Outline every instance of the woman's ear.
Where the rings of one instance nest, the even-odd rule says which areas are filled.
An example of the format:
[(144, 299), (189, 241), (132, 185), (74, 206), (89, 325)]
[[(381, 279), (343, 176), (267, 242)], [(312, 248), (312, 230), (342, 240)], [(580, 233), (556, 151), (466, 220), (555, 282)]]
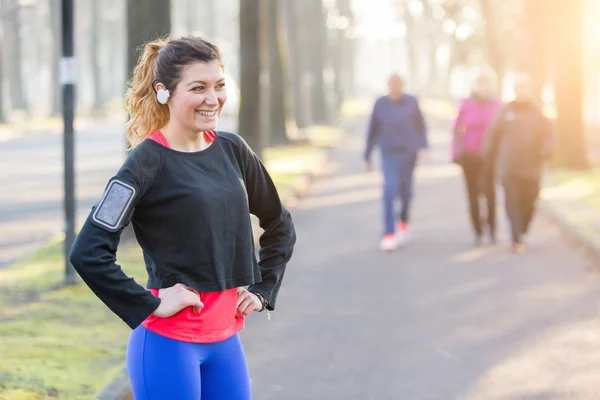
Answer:
[(155, 81), (154, 84), (154, 91), (157, 92), (162, 89), (162, 90), (166, 90), (166, 87), (161, 82), (157, 81)]
[(156, 94), (157, 101), (161, 104), (165, 104), (167, 103), (170, 96), (170, 93), (162, 83), (158, 82), (156, 82), (154, 87)]

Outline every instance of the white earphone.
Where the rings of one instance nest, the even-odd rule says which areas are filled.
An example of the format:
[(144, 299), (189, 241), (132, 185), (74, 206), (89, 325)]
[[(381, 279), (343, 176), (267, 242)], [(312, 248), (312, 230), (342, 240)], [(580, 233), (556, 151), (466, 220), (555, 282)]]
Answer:
[(167, 103), (170, 96), (170, 92), (166, 89), (159, 89), (156, 94), (157, 99), (159, 103), (164, 104), (166, 104)]

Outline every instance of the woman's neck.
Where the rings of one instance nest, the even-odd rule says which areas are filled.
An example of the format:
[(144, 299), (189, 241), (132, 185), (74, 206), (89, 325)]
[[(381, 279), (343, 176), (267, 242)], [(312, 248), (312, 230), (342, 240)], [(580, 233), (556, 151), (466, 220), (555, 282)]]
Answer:
[(160, 129), (160, 130), (165, 137), (172, 149), (184, 152), (196, 152), (204, 150), (210, 146), (211, 142), (206, 137), (203, 131), (193, 131), (180, 126), (173, 121), (169, 121), (164, 127)]

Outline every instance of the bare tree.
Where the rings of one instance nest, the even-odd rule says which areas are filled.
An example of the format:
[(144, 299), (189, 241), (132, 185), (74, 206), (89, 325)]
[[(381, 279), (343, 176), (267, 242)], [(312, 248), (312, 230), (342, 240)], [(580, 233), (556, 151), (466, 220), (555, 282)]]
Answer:
[(423, 26), (425, 31), (425, 35), (427, 39), (428, 73), (428, 90), (436, 92), (437, 87), (438, 76), (437, 65), (437, 52), (439, 40), (438, 34), (439, 28), (438, 24), (434, 17), (432, 5), (431, 5), (429, 0), (420, 0), (423, 8), (423, 13), (425, 20)]
[(3, 50), (4, 50), (2, 45), (4, 42), (2, 39), (1, 30), (0, 33), (0, 123), (2, 123), (6, 122), (6, 119), (4, 109), (4, 95), (3, 97), (4, 90), (4, 86), (3, 81), (4, 83), (3, 64)]
[(585, 126), (583, 118), (583, 31), (581, 27), (583, 23), (583, 0), (573, 0), (567, 3), (561, 0), (555, 0), (550, 3), (554, 14), (548, 27), (552, 27), (546, 33), (553, 44), (554, 53), (555, 83), (555, 89), (557, 109), (557, 155), (556, 160), (559, 166), (575, 169), (584, 169), (589, 168), (585, 137)]
[(310, 36), (309, 47), (306, 57), (309, 57), (312, 116), (312, 122), (318, 124), (328, 124), (331, 120), (329, 100), (327, 96), (326, 83), (324, 77), (324, 71), (327, 64), (328, 44), (327, 32), (324, 8), (321, 0), (307, 0), (303, 5), (307, 11), (303, 25), (303, 29), (308, 30)]
[(354, 94), (354, 82), (356, 58), (354, 52), (354, 44), (352, 38), (348, 37), (348, 33), (354, 28), (354, 15), (351, 7), (350, 0), (338, 0), (338, 8), (340, 16), (346, 20), (342, 23), (346, 26), (341, 27), (340, 34), (343, 44), (341, 49), (342, 71), (343, 76), (341, 80), (343, 87), (342, 99), (345, 100), (347, 96)]
[(350, 78), (354, 65), (353, 58), (348, 56), (351, 51), (350, 42), (346, 35), (348, 29), (352, 23), (352, 13), (349, 0), (337, 0), (336, 7), (336, 23), (335, 30), (332, 62), (334, 71), (334, 84), (336, 113), (338, 112), (347, 95), (351, 90), (351, 82)]
[(140, 48), (145, 42), (169, 35), (171, 31), (171, 9), (169, 0), (127, 0), (127, 7), (126, 11), (127, 19), (127, 75), (129, 80), (138, 59)]
[(268, 138), (268, 144), (273, 146), (286, 144), (290, 142), (288, 128), (293, 129), (294, 122), (290, 110), (288, 71), (289, 62), (288, 59), (287, 44), (285, 39), (281, 21), (283, 14), (278, 0), (267, 0), (267, 5), (266, 9), (268, 52), (269, 64), (268, 68), (269, 78), (269, 89)]
[(128, 51), (122, 46), (123, 51), (115, 51), (113, 44), (122, 42), (121, 38), (127, 34), (126, 12), (127, 4), (119, 0), (102, 0), (102, 4), (106, 4), (104, 10), (102, 23), (105, 27), (104, 31), (105, 37), (103, 45), (103, 68), (111, 69), (114, 68), (121, 73), (114, 73), (104, 76), (104, 88), (105, 94), (102, 96), (107, 99), (117, 96), (121, 97), (122, 91), (130, 73), (126, 72), (127, 65)]
[(406, 27), (406, 40), (408, 64), (408, 75), (409, 85), (412, 91), (417, 91), (420, 89), (419, 68), (418, 58), (419, 34), (417, 30), (417, 23), (410, 11), (406, 2), (398, 1), (397, 0), (396, 5), (397, 14), (399, 18), (401, 17)]
[(62, 109), (62, 93), (61, 89), (59, 72), (60, 59), (62, 51), (61, 15), (61, 0), (50, 0), (50, 23), (52, 35), (52, 41), (53, 45), (52, 51), (50, 71), (51, 71), (50, 90), (51, 114), (54, 115), (61, 113)]
[(126, 26), (127, 38), (126, 61), (126, 81), (130, 80), (144, 43), (170, 34), (171, 30), (171, 9), (169, 0), (127, 0), (126, 13)]
[(261, 37), (260, 31), (262, 20), (260, 16), (263, 0), (240, 0), (239, 26), (240, 42), (240, 90), (239, 121), (238, 125), (241, 133), (249, 145), (258, 155), (262, 154), (266, 142), (261, 127), (262, 103), (261, 76)]
[(502, 82), (505, 73), (505, 69), (500, 42), (500, 33), (497, 21), (494, 12), (493, 0), (479, 0), (480, 7), (484, 18), (486, 22), (485, 33), (484, 31), (485, 40), (486, 55), (491, 66), (495, 71), (498, 77), (499, 82)]
[(101, 15), (102, 8), (100, 6), (100, 0), (91, 0), (91, 5), (90, 9), (91, 13), (91, 21), (90, 28), (91, 32), (90, 39), (90, 47), (89, 51), (90, 57), (94, 92), (93, 109), (95, 111), (101, 110), (103, 106), (104, 98), (103, 100), (100, 60), (99, 61), (100, 43)]
[(292, 86), (293, 108), (294, 117), (298, 128), (305, 128), (309, 126), (311, 117), (310, 112), (310, 94), (309, 87), (307, 83), (308, 65), (308, 60), (307, 55), (310, 50), (308, 43), (308, 29), (300, 29), (304, 20), (302, 16), (304, 5), (296, 0), (287, 0), (285, 3), (285, 18), (287, 30), (287, 40), (289, 45), (290, 63), (290, 70)]
[(21, 33), (20, 6), (17, 0), (8, 0), (3, 3), (8, 11), (10, 18), (5, 18), (3, 24), (7, 26), (6, 35), (5, 39), (9, 49), (7, 60), (9, 61), (8, 66), (10, 96), (12, 109), (28, 110), (28, 107), (23, 87), (22, 70)]

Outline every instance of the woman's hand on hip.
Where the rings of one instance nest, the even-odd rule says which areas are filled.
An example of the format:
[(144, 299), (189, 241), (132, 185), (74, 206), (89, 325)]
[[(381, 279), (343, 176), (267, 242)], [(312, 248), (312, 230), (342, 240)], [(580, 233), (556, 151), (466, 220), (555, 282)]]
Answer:
[(262, 310), (262, 304), (258, 297), (244, 288), (238, 288), (237, 295), (237, 310), (236, 317), (239, 317), (243, 315), (246, 316), (250, 315), (253, 312)]
[(159, 307), (152, 314), (161, 318), (167, 318), (187, 307), (193, 307), (194, 313), (199, 313), (204, 306), (200, 299), (199, 293), (195, 290), (183, 284), (179, 283), (171, 287), (159, 290), (158, 296), (161, 300)]

